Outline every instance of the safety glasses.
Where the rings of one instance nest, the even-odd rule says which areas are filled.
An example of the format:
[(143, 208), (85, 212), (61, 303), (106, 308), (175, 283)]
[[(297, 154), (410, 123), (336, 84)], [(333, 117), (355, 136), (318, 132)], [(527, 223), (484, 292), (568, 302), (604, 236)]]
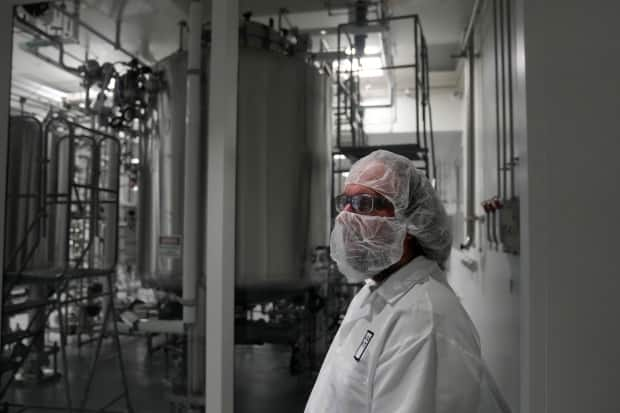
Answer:
[(360, 194), (349, 196), (345, 194), (340, 194), (335, 199), (335, 206), (338, 212), (343, 211), (349, 203), (354, 213), (368, 214), (376, 210), (388, 209), (391, 208), (391, 203), (383, 197), (374, 196), (367, 194)]

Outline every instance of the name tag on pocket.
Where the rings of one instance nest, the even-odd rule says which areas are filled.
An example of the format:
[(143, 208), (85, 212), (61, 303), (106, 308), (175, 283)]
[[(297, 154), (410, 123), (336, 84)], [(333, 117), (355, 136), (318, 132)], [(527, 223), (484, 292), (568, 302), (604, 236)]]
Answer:
[(354, 355), (354, 359), (358, 362), (360, 361), (374, 335), (373, 331), (368, 330), (367, 331), (356, 351)]

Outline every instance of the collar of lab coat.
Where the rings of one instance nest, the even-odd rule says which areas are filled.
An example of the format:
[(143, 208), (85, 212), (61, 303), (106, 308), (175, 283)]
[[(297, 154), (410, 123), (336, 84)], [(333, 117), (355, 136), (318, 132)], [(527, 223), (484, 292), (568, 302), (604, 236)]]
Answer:
[(343, 325), (367, 317), (371, 314), (374, 300), (380, 297), (384, 301), (392, 305), (415, 285), (425, 280), (431, 276), (438, 276), (442, 274), (441, 270), (435, 261), (430, 260), (423, 256), (419, 256), (392, 274), (378, 286), (372, 281), (367, 281), (365, 285), (355, 298), (343, 321)]
[(429, 277), (441, 274), (441, 270), (435, 261), (429, 259), (423, 256), (419, 256), (392, 274), (380, 284), (376, 288), (375, 292), (383, 298), (388, 303), (393, 304), (415, 285), (425, 280)]

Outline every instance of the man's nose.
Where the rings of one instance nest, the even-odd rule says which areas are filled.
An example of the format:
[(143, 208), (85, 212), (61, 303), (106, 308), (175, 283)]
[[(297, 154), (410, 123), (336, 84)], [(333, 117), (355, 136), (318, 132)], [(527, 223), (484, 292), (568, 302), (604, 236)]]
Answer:
[(352, 207), (350, 203), (347, 203), (343, 210), (344, 211), (348, 212), (352, 212), (353, 211)]

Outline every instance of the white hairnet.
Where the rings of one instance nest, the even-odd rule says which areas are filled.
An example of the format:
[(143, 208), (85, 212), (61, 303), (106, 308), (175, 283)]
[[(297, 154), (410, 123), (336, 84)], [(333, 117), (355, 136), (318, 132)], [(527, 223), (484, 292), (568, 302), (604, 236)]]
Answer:
[(407, 232), (415, 238), (422, 249), (425, 256), (437, 262), (443, 267), (444, 262), (448, 259), (451, 251), (452, 238), (446, 213), (444, 208), (434, 189), (424, 174), (416, 169), (412, 161), (400, 155), (384, 150), (376, 150), (353, 164), (345, 183), (362, 185), (379, 193), (391, 202), (394, 206), (395, 217), (403, 222), (407, 227)]

